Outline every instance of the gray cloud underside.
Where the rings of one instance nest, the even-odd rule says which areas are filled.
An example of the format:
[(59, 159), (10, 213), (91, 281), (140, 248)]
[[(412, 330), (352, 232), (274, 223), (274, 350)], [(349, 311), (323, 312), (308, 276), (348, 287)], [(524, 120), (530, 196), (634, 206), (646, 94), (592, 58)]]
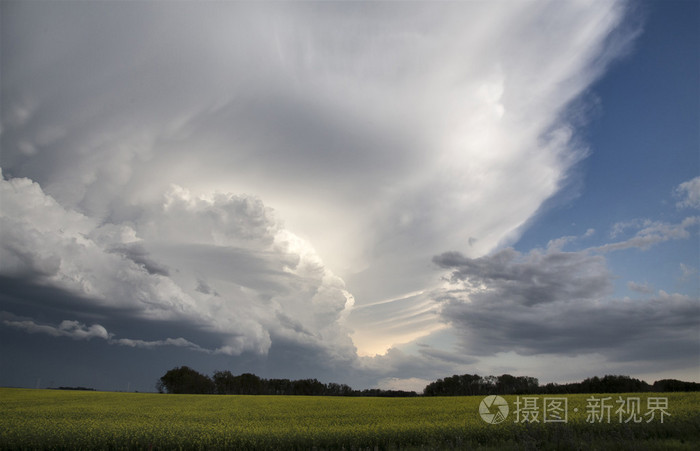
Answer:
[(462, 282), (469, 288), (473, 288), (473, 293), (469, 296), (475, 300), (485, 297), (497, 296), (510, 303), (531, 307), (538, 304), (547, 304), (560, 300), (569, 300), (573, 301), (600, 298), (611, 291), (612, 285), (604, 258), (600, 256), (591, 256), (584, 253), (571, 253), (559, 252), (530, 254), (527, 259), (522, 259), (517, 251), (509, 248), (489, 256), (476, 259), (467, 258), (457, 253), (446, 253), (434, 258), (434, 262), (445, 269), (451, 269), (451, 283)]
[(451, 271), (450, 286), (442, 294), (442, 319), (452, 325), (462, 337), (461, 345), (467, 354), (484, 356), (500, 352), (515, 351), (523, 355), (546, 354), (574, 355), (596, 353), (620, 361), (690, 358), (697, 354), (697, 326), (700, 322), (700, 299), (661, 291), (655, 296), (640, 300), (616, 299), (610, 297), (613, 275), (606, 266), (604, 258), (589, 251), (567, 252), (551, 248), (547, 250), (536, 250), (524, 255), (510, 248), (475, 260), (456, 253), (446, 253), (434, 258), (435, 263)]

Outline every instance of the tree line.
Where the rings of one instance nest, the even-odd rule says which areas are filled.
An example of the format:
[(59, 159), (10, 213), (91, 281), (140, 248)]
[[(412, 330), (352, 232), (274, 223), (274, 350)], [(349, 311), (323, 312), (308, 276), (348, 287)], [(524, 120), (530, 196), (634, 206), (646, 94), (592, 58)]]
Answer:
[(518, 377), (507, 374), (500, 376), (490, 376), (482, 377), (478, 375), (464, 374), (466, 375), (456, 375), (435, 381), (427, 385), (424, 390), (424, 396), (457, 396), (480, 395), (503, 394), (523, 394), (535, 392), (539, 386), (538, 378), (523, 376)]
[(559, 394), (657, 392), (688, 391), (700, 391), (700, 384), (693, 382), (685, 382), (673, 379), (666, 379), (657, 381), (652, 385), (640, 380), (623, 375), (607, 375), (603, 377), (591, 377), (580, 382), (564, 384), (549, 383), (545, 385), (539, 385), (538, 380), (532, 377), (522, 376), (518, 377), (507, 374), (500, 376), (482, 376), (465, 374), (447, 377), (428, 384), (424, 390), (424, 396), (450, 396), (508, 394), (520, 395), (527, 394)]
[[(588, 378), (578, 383), (540, 385), (537, 378), (525, 376), (514, 376), (507, 374), (499, 376), (483, 376), (466, 374), (447, 377), (428, 384), (423, 391), (422, 396), (439, 396), (500, 395), (602, 393), (700, 391), (700, 384), (670, 379), (657, 381), (652, 385), (638, 379), (620, 375), (610, 375)], [(286, 379), (265, 379), (250, 373), (234, 375), (229, 371), (215, 371), (212, 378), (186, 366), (170, 369), (155, 384), (159, 393), (187, 394), (283, 395), (336, 396), (409, 397), (420, 395), (414, 391), (372, 389), (356, 390), (345, 384), (331, 383), (323, 383), (315, 379), (290, 380)]]
[(315, 379), (290, 380), (286, 379), (265, 379), (250, 373), (234, 375), (229, 371), (215, 371), (212, 377), (202, 374), (186, 366), (182, 366), (170, 370), (157, 381), (156, 388), (159, 393), (192, 394), (225, 394), (248, 395), (294, 395), (317, 396), (361, 396), (402, 397), (419, 396), (416, 392), (411, 391), (374, 389), (356, 390), (345, 384), (331, 383), (323, 383)]

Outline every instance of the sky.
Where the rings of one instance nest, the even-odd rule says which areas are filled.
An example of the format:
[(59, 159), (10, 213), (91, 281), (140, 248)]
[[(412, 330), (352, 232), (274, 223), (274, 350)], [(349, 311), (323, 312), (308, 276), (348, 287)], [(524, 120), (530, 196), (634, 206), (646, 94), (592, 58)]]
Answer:
[(421, 390), (431, 381), (454, 374), (510, 374), (563, 383), (606, 374), (623, 374), (649, 381), (668, 378), (700, 382), (700, 12), (700, 4), (692, 1), (568, 1), (516, 2), (0, 2), (0, 386), (42, 387), (83, 386), (106, 390), (154, 391), (156, 380), (172, 367), (187, 365), (207, 375), (220, 369), (272, 378), (312, 378), (364, 388)]

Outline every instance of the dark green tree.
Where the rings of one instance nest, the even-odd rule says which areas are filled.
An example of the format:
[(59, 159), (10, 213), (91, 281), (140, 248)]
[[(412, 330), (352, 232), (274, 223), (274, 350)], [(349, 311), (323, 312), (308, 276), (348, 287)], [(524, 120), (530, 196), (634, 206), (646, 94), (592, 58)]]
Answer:
[(182, 366), (169, 370), (165, 375), (161, 377), (156, 386), (160, 392), (164, 392), (176, 394), (209, 394), (214, 393), (215, 387), (214, 383), (208, 376), (201, 374), (194, 370), (186, 366)]
[(237, 381), (235, 376), (231, 372), (227, 370), (228, 371), (215, 371), (213, 375), (213, 380), (215, 387), (215, 392), (218, 394), (233, 394), (237, 393)]

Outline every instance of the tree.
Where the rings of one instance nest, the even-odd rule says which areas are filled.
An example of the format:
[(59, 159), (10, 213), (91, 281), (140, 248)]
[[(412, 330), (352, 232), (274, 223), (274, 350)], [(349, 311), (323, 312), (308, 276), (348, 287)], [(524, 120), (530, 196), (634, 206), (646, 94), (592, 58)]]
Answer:
[(217, 394), (232, 394), (236, 393), (236, 379), (229, 370), (225, 371), (215, 371), (213, 377), (213, 381), (215, 386), (215, 390)]
[(164, 392), (178, 394), (209, 394), (214, 393), (215, 387), (214, 382), (208, 376), (203, 375), (192, 369), (186, 366), (182, 366), (169, 370), (165, 375), (161, 377), (157, 385), (159, 392)]
[(238, 394), (248, 394), (250, 395), (261, 394), (263, 389), (263, 382), (260, 377), (254, 374), (250, 373), (244, 373), (237, 377), (238, 382), (240, 386)]
[(323, 395), (326, 388), (324, 384), (315, 379), (304, 379), (293, 381), (293, 395), (307, 395), (305, 396)]

